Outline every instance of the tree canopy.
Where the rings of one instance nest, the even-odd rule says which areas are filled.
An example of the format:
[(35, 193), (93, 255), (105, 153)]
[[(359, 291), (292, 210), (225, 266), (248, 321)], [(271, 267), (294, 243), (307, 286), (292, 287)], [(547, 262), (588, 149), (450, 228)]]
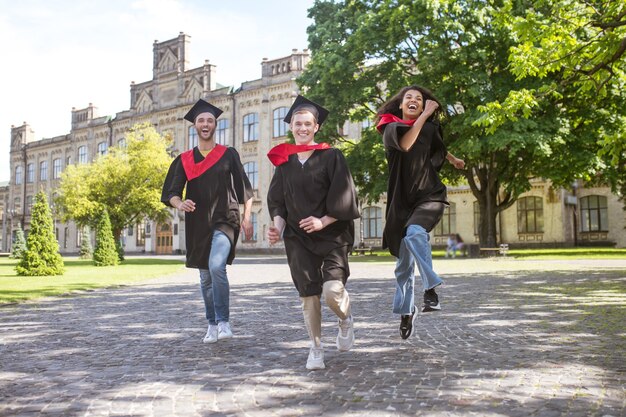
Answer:
[[(533, 178), (549, 178), (560, 184), (566, 184), (600, 167), (598, 137), (588, 135), (589, 131), (597, 131), (597, 126), (589, 127), (589, 123), (575, 123), (582, 109), (558, 105), (553, 99), (528, 103), (528, 92), (537, 92), (546, 83), (558, 83), (560, 74), (547, 73), (541, 78), (536, 73), (521, 77), (512, 68), (511, 53), (520, 42), (518, 33), (504, 18), (505, 5), (513, 16), (523, 16), (531, 5), (523, 2), (498, 2), (471, 0), (454, 1), (450, 0), (352, 0), (341, 2), (317, 0), (308, 13), (314, 22), (308, 29), (312, 59), (299, 81), (306, 95), (329, 109), (331, 114), (322, 133), (333, 138), (333, 130), (345, 120), (359, 121), (373, 118), (377, 109), (403, 86), (416, 84), (431, 89), (441, 101), (448, 115), (444, 123), (444, 140), (450, 151), (466, 161), (466, 169), (459, 173), (447, 166), (443, 173), (449, 182), (463, 180), (469, 184), (481, 208), (480, 240), (482, 244), (495, 245), (497, 214), (513, 204), (519, 195), (529, 189)], [(384, 155), (380, 137), (372, 127), (365, 130), (361, 141), (348, 141), (344, 148), (363, 199), (376, 200), (385, 188)], [(486, 112), (495, 103), (504, 103), (511, 94), (521, 97), (517, 115), (496, 120)], [(577, 83), (559, 91), (581, 106), (585, 99), (576, 95)], [(589, 119), (603, 116), (603, 108), (586, 108)], [(545, 96), (554, 99), (556, 92)]]
[(123, 229), (146, 219), (162, 220), (167, 217), (167, 210), (160, 201), (161, 188), (171, 160), (167, 150), (170, 143), (169, 139), (163, 137), (149, 124), (133, 126), (126, 138), (126, 147), (111, 147), (106, 155), (99, 156), (93, 163), (70, 166), (63, 174), (56, 201), (58, 207), (64, 221), (73, 220), (80, 225), (89, 225), (95, 227), (99, 215), (105, 208), (108, 213), (114, 236), (118, 242)]

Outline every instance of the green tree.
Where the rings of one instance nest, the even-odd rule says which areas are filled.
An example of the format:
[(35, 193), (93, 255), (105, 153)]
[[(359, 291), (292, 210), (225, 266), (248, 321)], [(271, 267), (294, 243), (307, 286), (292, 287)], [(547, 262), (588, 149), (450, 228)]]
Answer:
[(84, 226), (81, 231), (81, 242), (79, 254), (80, 259), (90, 259), (92, 255), (93, 249), (91, 243), (90, 235), (88, 226)]
[(167, 149), (172, 142), (158, 133), (151, 124), (135, 125), (129, 132), (126, 138), (126, 147), (111, 147), (106, 155), (101, 156), (92, 163), (69, 166), (63, 174), (56, 203), (60, 208), (63, 221), (73, 220), (80, 225), (92, 225), (102, 209), (106, 208), (109, 213), (111, 225), (116, 242), (120, 242), (121, 234), (125, 228), (147, 218), (163, 222), (168, 216), (167, 210), (160, 200), (161, 190), (171, 159)]
[(15, 241), (11, 247), (11, 252), (10, 259), (20, 259), (27, 248), (26, 242), (22, 228), (21, 224), (18, 224), (18, 229), (16, 230)]
[(32, 208), (32, 213), (30, 227), (27, 242), (27, 249), (23, 254), (16, 267), (16, 271), (18, 275), (29, 276), (39, 276), (62, 275), (64, 271), (64, 265), (55, 236), (52, 215), (45, 192), (41, 191), (35, 195), (35, 202)]
[(535, 117), (535, 109), (548, 105), (556, 106), (562, 109), (572, 129), (572, 134), (591, 138), (598, 144), (598, 158), (585, 179), (607, 181), (624, 196), (626, 190), (626, 2), (613, 0), (584, 2), (576, 0), (552, 0), (532, 1), (527, 7), (519, 8), (517, 1), (505, 0), (495, 14), (497, 24), (512, 33), (516, 41), (509, 49), (509, 70), (519, 79), (535, 78), (535, 85), (527, 89), (512, 89), (506, 97), (485, 104), (481, 109), (485, 114), (477, 121), (491, 132), (507, 121), (525, 117)]
[(96, 266), (106, 266), (117, 265), (119, 261), (118, 253), (115, 244), (108, 213), (106, 209), (103, 209), (98, 216), (96, 226), (96, 244), (93, 256), (93, 261)]
[[(312, 58), (299, 82), (308, 96), (329, 108), (331, 115), (323, 133), (332, 138), (332, 130), (347, 120), (359, 121), (373, 118), (378, 107), (403, 86), (417, 84), (431, 89), (442, 102), (449, 115), (444, 122), (444, 138), (449, 150), (466, 161), (466, 169), (459, 172), (446, 165), (442, 174), (450, 184), (462, 180), (468, 183), (480, 207), (479, 237), (481, 244), (490, 246), (496, 244), (496, 218), (499, 213), (514, 204), (520, 194), (530, 189), (532, 179), (538, 177), (568, 181), (586, 171), (597, 154), (597, 143), (569, 134), (568, 120), (557, 107), (542, 103), (534, 109), (534, 117), (505, 121), (495, 128), (477, 127), (476, 122), (484, 116), (479, 107), (504, 98), (513, 90), (530, 90), (536, 86), (536, 77), (519, 79), (507, 69), (510, 49), (516, 42), (509, 28), (499, 24), (497, 11), (492, 2), (473, 0), (454, 1), (424, 0), (419, 1), (395, 0), (333, 2), (317, 0), (308, 15), (315, 21), (308, 29)], [(375, 201), (385, 187), (386, 177), (382, 169), (384, 152), (373, 127), (365, 130), (362, 140), (344, 145), (362, 198)]]

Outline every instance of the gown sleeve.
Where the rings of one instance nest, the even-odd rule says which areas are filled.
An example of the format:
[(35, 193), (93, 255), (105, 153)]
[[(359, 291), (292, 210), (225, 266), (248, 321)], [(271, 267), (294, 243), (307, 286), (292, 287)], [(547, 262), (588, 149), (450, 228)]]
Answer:
[(281, 166), (276, 167), (276, 168), (270, 184), (267, 196), (268, 209), (272, 222), (275, 216), (279, 216), (286, 220), (287, 218), (287, 211), (283, 189), (283, 170)]
[(443, 134), (441, 126), (437, 123), (433, 123), (434, 126), (431, 143), (431, 163), (438, 173), (439, 172), (446, 160), (447, 153), (447, 149), (443, 141)]
[(182, 195), (187, 179), (181, 162), (181, 158), (179, 154), (172, 162), (167, 173), (162, 190), (161, 201), (167, 206), (172, 207), (169, 200), (176, 195), (182, 199)]
[(239, 203), (243, 204), (255, 195), (254, 194), (250, 182), (244, 170), (238, 153), (233, 147), (228, 148), (232, 155), (233, 162), (231, 175), (233, 180), (234, 189)]
[(388, 152), (393, 150), (395, 151), (406, 152), (400, 147), (399, 142), (400, 138), (410, 129), (410, 126), (397, 122), (393, 122), (388, 124), (383, 127), (383, 143), (386, 151)]
[(333, 150), (334, 154), (334, 158), (330, 161), (328, 169), (329, 175), (331, 179), (330, 186), (326, 200), (327, 211), (328, 215), (339, 220), (352, 220), (360, 217), (357, 204), (356, 192), (352, 177), (343, 154), (338, 150)]

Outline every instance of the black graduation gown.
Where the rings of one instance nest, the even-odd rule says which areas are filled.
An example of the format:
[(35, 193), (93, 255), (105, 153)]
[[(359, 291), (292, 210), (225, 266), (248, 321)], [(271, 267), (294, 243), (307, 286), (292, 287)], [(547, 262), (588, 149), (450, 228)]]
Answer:
[[(304, 164), (299, 161), (297, 154), (290, 155), (288, 161), (281, 165), (277, 166), (269, 188), (267, 199), (271, 219), (278, 215), (286, 220), (283, 238), (306, 248), (319, 256), (324, 256), (334, 249), (345, 246), (351, 250), (354, 243), (354, 221), (359, 215), (354, 184), (343, 154), (338, 149), (315, 150)], [(300, 220), (312, 216), (320, 218), (327, 215), (338, 220), (318, 232), (308, 233), (299, 227)]]
[[(186, 231), (186, 266), (190, 268), (207, 269), (213, 233), (216, 229), (222, 231), (229, 239), (231, 243), (231, 249), (227, 262), (232, 265), (235, 255), (235, 248), (240, 229), (240, 206), (253, 197), (253, 192), (248, 178), (245, 173), (238, 153), (234, 148), (229, 147), (221, 158), (211, 167), (198, 177), (188, 181), (183, 166), (180, 154), (171, 164), (163, 186), (161, 201), (171, 207), (169, 200), (176, 195), (182, 199), (183, 190), (186, 184), (185, 199), (190, 199), (195, 202), (196, 208), (194, 212), (185, 212)], [(193, 151), (194, 161), (199, 164), (204, 158), (196, 146)]]
[(398, 257), (401, 241), (405, 234), (407, 227), (412, 224), (422, 225), (429, 233), (439, 221), (447, 201), (446, 186), (441, 182), (438, 173), (445, 161), (447, 151), (442, 139), (440, 126), (433, 122), (427, 121), (422, 128), (413, 146), (406, 152), (400, 148), (399, 142), (402, 137), (411, 127), (398, 121), (384, 125), (383, 138), (389, 169), (389, 178), (387, 192), (386, 221), (383, 237), (383, 249), (388, 247), (391, 254)]

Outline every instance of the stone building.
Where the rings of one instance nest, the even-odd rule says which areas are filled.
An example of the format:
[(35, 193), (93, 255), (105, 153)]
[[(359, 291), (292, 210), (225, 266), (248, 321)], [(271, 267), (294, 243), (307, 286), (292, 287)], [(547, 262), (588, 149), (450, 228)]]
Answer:
[[(153, 76), (151, 80), (130, 85), (130, 108), (112, 116), (100, 116), (95, 105), (71, 111), (71, 129), (68, 134), (37, 140), (34, 131), (27, 123), (11, 128), (10, 155), (10, 179), (8, 184), (0, 184), (0, 251), (8, 252), (19, 224), (28, 232), (34, 195), (41, 189), (47, 192), (52, 202), (62, 172), (68, 165), (86, 163), (107, 152), (109, 147), (123, 145), (129, 128), (138, 123), (151, 122), (162, 134), (169, 134), (174, 140), (172, 154), (178, 154), (197, 145), (197, 135), (192, 125), (182, 118), (198, 98), (204, 98), (225, 111), (218, 120), (216, 142), (237, 148), (255, 192), (253, 207), (254, 236), (251, 240), (238, 242), (239, 249), (266, 250), (269, 246), (264, 236), (270, 221), (265, 198), (273, 170), (266, 156), (270, 148), (287, 140), (288, 126), (282, 121), (299, 90), (295, 81), (309, 61), (309, 51), (293, 49), (290, 54), (278, 59), (262, 59), (260, 79), (245, 82), (237, 89), (219, 85), (216, 80), (215, 66), (206, 61), (201, 67), (191, 68), (189, 64), (189, 36), (181, 32), (177, 38), (153, 44)], [(538, 182), (499, 218), (500, 240), (511, 244), (571, 245), (590, 242), (608, 243), (626, 247), (624, 212), (618, 199), (606, 188), (590, 188), (578, 187), (576, 196), (565, 190), (553, 189), (546, 181)], [(130, 253), (142, 252), (164, 254), (183, 253), (185, 224), (183, 215), (172, 209), (170, 222), (161, 225), (147, 220), (128, 228), (122, 237), (125, 250)], [(444, 245), (448, 233), (460, 233), (468, 243), (477, 241), (477, 215), (475, 200), (467, 187), (452, 187), (449, 191), (450, 207), (443, 220), (432, 233), (434, 245)], [(383, 227), (384, 200), (372, 206), (362, 204), (362, 218), (356, 222), (356, 241), (366, 246), (380, 246)], [(62, 254), (76, 254), (80, 246), (80, 230), (72, 222), (65, 224), (55, 219), (56, 234)], [(362, 125), (346, 123), (342, 131), (348, 138), (359, 139)]]

